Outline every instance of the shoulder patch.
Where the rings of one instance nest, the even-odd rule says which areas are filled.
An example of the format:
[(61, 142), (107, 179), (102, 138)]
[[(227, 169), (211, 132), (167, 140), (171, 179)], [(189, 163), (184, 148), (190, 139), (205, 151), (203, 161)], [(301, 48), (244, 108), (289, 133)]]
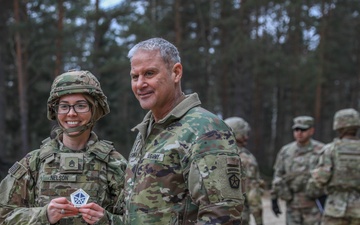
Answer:
[(10, 174), (17, 179), (19, 179), (25, 174), (27, 170), (23, 165), (18, 162), (16, 162), (8, 171), (9, 175)]

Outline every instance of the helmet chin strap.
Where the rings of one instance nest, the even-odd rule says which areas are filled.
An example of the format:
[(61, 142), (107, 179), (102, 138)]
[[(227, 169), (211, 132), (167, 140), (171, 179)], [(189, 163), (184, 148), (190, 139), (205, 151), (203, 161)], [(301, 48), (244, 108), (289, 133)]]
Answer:
[[(88, 129), (90, 129), (93, 125), (94, 123), (92, 122), (87, 123), (89, 124), (83, 125), (78, 127), (65, 129), (64, 127), (60, 125), (61, 128), (66, 135), (71, 137), (75, 137), (79, 136)], [(75, 134), (71, 134), (75, 132), (76, 132), (78, 133)]]

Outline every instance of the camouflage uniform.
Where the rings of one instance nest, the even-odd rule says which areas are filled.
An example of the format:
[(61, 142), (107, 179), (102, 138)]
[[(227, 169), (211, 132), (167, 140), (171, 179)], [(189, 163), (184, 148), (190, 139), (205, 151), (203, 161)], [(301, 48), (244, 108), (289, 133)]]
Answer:
[[(315, 199), (308, 196), (306, 190), (307, 181), (310, 177), (310, 170), (316, 167), (316, 165), (322, 152), (321, 150), (324, 144), (316, 140), (310, 139), (309, 144), (305, 146), (299, 146), (296, 141), (290, 143), (282, 147), (277, 156), (274, 168), (274, 177), (272, 183), (271, 197), (274, 199), (280, 198), (286, 202), (286, 221), (288, 225), (312, 225), (319, 224), (321, 217), (321, 213), (317, 206)], [(295, 126), (298, 119), (302, 120), (305, 117), (299, 117), (294, 119)]]
[[(262, 208), (262, 200), (264, 181), (260, 177), (259, 167), (256, 159), (252, 153), (242, 145), (246, 145), (237, 141), (238, 146), (239, 150), (239, 155), (241, 159), (242, 164), (245, 170), (244, 183), (244, 190), (246, 193), (245, 207), (242, 213), (242, 219), (243, 217), (242, 225), (249, 225), (250, 221), (250, 214), (252, 214), (254, 218), (257, 225), (263, 225)], [(239, 117), (231, 117), (224, 120), (225, 122), (233, 131), (237, 140), (247, 138), (250, 131), (250, 127), (246, 121)]]
[(168, 224), (184, 224), (188, 225), (195, 224), (241, 224), (241, 214), (243, 206), (243, 200), (241, 186), (241, 162), (238, 155), (234, 137), (224, 122), (214, 115), (200, 107), (200, 101), (196, 93), (188, 96), (173, 109), (165, 118), (155, 123), (150, 111), (145, 117), (142, 123), (138, 125), (133, 129), (139, 132), (129, 157), (129, 162), (126, 172), (125, 186), (126, 218), (126, 224), (157, 224), (161, 225)]
[[(59, 76), (54, 80), (48, 101), (48, 118), (52, 120), (56, 119), (54, 108), (60, 96), (68, 94), (83, 93), (91, 96), (94, 102), (91, 120), (88, 125), (67, 129), (60, 127), (54, 129), (50, 138), (45, 139), (39, 149), (32, 151), (9, 169), (9, 173), (0, 184), (0, 224), (36, 224), (41, 225), (50, 224), (47, 215), (48, 205), (53, 198), (66, 197), (70, 200), (70, 194), (81, 188), (90, 195), (89, 202), (97, 203), (105, 209), (105, 214), (96, 224), (120, 224), (122, 216), (119, 199), (122, 199), (124, 176), (127, 161), (115, 149), (111, 142), (100, 140), (92, 131), (83, 151), (74, 151), (68, 148), (63, 144), (62, 139), (64, 132), (70, 132), (79, 131), (79, 133), (91, 128), (98, 119), (110, 111), (105, 97), (96, 78), (89, 71), (72, 71)], [(68, 217), (60, 220), (55, 224), (86, 224), (81, 215), (74, 217)]]
[(358, 112), (353, 109), (345, 109), (337, 112), (334, 119), (334, 130), (342, 131), (340, 129), (355, 129), (354, 135), (341, 137), (341, 133), (339, 138), (335, 138), (333, 142), (328, 144), (324, 148), (324, 152), (320, 159), (319, 163), (316, 168), (312, 172), (312, 179), (310, 179), (309, 183), (321, 188), (321, 187), (325, 187), (328, 196), (326, 201), (324, 215), (322, 219), (322, 225), (356, 225), (360, 224), (360, 141), (358, 137), (356, 137), (356, 131), (360, 125), (360, 117)]
[[(114, 148), (112, 144), (106, 141), (99, 141), (96, 135), (92, 132), (86, 151), (79, 153), (75, 153), (61, 144), (58, 136), (54, 139), (46, 139), (40, 149), (30, 152), (20, 161), (16, 163), (9, 171), (9, 175), (1, 182), (0, 187), (1, 198), (0, 219), (1, 224), (49, 224), (46, 214), (47, 204), (54, 198), (63, 196), (70, 198), (70, 194), (80, 188), (87, 192), (90, 196), (89, 202), (94, 202), (100, 205), (103, 205), (106, 210), (106, 215), (96, 224), (118, 224), (121, 217), (121, 208), (119, 207), (118, 198), (122, 192), (124, 179), (124, 173), (126, 165), (126, 161)], [(66, 166), (64, 163), (67, 157), (74, 157), (79, 159), (79, 164), (77, 169), (72, 171), (66, 171)], [(86, 224), (80, 216), (60, 220), (58, 224)]]
[(252, 214), (254, 218), (257, 225), (263, 224), (262, 213), (262, 203), (261, 198), (263, 194), (263, 182), (260, 178), (259, 170), (257, 162), (255, 158), (248, 149), (241, 147), (243, 148), (239, 148), (239, 153), (242, 163), (244, 166), (246, 173), (244, 188), (246, 193), (246, 203), (242, 214), (243, 218), (243, 222), (242, 225), (249, 225), (250, 221), (250, 214)]

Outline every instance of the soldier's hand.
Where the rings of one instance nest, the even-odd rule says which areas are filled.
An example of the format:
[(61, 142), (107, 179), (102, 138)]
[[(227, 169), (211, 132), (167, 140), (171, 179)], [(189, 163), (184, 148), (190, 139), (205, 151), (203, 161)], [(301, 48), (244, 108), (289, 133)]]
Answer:
[(84, 205), (79, 208), (79, 211), (82, 215), (82, 217), (87, 223), (92, 224), (93, 224), (99, 221), (105, 215), (105, 211), (102, 207), (95, 203), (89, 203)]
[(272, 209), (276, 217), (277, 217), (282, 213), (278, 204), (278, 200), (275, 198), (276, 199), (272, 199)]
[(73, 204), (64, 197), (59, 197), (61, 198), (56, 198), (50, 201), (47, 208), (47, 216), (50, 223), (50, 224), (54, 224), (58, 222), (61, 218), (66, 217), (73, 216), (78, 214), (78, 210), (77, 208), (73, 206)]

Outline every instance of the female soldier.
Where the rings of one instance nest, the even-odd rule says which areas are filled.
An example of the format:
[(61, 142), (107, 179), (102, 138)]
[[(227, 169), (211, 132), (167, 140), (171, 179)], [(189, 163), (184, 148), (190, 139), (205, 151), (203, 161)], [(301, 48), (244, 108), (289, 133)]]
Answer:
[(122, 213), (119, 205), (123, 189), (124, 173), (126, 166), (126, 159), (117, 152), (111, 142), (100, 140), (92, 130), (96, 121), (110, 112), (107, 100), (96, 77), (88, 71), (70, 71), (56, 77), (52, 85), (47, 105), (48, 120), (56, 120), (59, 126), (53, 130), (51, 137), (44, 140), (40, 148), (29, 153), (20, 161), (16, 163), (9, 169), (9, 173), (0, 185), (0, 224), (118, 224)]

